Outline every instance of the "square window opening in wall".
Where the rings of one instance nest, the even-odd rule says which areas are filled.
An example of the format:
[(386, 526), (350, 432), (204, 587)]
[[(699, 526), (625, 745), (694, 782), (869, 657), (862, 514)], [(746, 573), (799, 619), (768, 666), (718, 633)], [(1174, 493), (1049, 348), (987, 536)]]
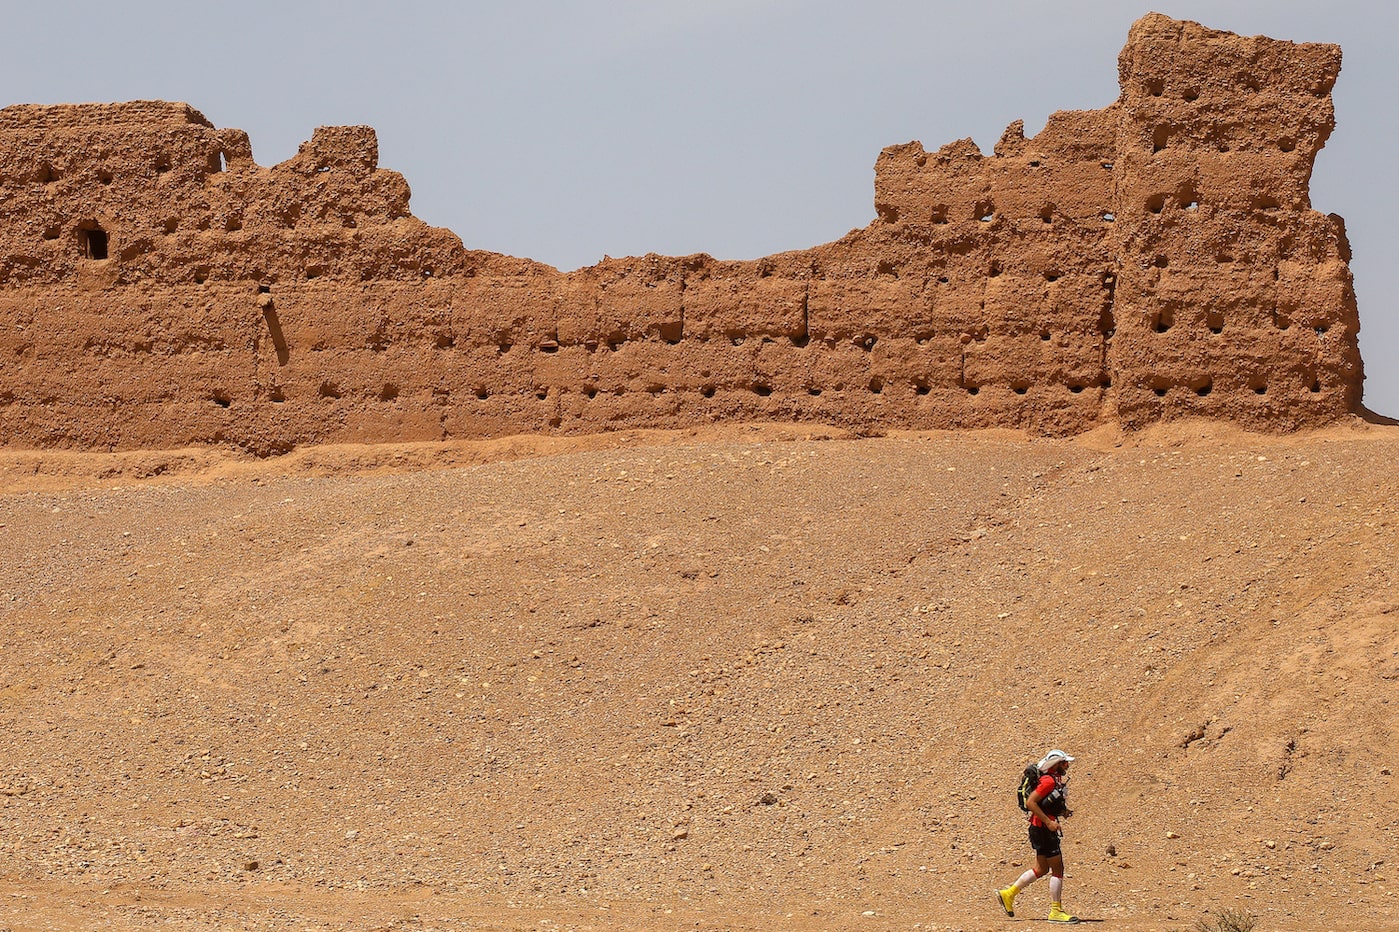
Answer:
[(91, 260), (106, 260), (109, 255), (109, 234), (95, 222), (90, 221), (80, 225), (78, 229), (79, 242), (82, 248), (84, 257)]

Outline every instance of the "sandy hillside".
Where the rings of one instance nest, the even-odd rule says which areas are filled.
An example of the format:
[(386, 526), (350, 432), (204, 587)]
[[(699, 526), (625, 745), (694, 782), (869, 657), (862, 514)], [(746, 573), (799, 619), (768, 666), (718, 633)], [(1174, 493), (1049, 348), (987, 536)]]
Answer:
[[(990, 893), (1020, 872), (1027, 850), (1011, 791), (1020, 766), (1052, 744), (1076, 754), (1066, 841), (1068, 908), (1111, 929), (1187, 930), (1222, 905), (1257, 914), (1260, 929), (1399, 929), (1399, 808), (1394, 805), (1399, 672), (1399, 428), (1361, 424), (1281, 440), (1192, 425), (1050, 442), (1007, 433), (846, 436), (838, 432), (768, 426), (552, 441), (314, 449), (259, 463), (202, 451), (108, 455), (6, 453), (0, 459), (0, 929), (992, 929), (1008, 927)], [(1045, 914), (1044, 882), (1022, 894), (1018, 922)]]

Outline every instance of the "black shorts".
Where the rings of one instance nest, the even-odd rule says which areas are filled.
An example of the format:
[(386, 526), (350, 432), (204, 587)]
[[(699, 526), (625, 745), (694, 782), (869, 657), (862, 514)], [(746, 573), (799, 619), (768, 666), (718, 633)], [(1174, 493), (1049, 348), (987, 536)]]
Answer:
[(1061, 855), (1061, 843), (1059, 834), (1046, 828), (1030, 825), (1028, 829), (1028, 836), (1030, 844), (1036, 854), (1048, 858), (1056, 857)]

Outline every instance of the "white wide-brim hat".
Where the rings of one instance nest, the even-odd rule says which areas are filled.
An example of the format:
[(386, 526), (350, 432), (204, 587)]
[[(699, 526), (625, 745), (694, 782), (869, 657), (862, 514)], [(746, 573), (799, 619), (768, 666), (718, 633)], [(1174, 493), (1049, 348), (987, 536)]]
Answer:
[(1059, 749), (1051, 749), (1038, 763), (1038, 768), (1041, 772), (1045, 772), (1060, 762), (1071, 763), (1076, 759)]

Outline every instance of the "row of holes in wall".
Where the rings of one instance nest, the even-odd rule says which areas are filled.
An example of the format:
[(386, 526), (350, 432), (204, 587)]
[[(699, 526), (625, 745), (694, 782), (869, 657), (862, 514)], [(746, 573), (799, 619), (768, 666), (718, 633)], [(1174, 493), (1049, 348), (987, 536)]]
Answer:
[[(1094, 380), (1072, 381), (1062, 384), (1071, 394), (1079, 394), (1090, 387), (1109, 388), (1112, 381), (1104, 375)], [(594, 385), (585, 385), (580, 392), (589, 400), (602, 393), (617, 396), (628, 394), (629, 390), (621, 386), (606, 390)], [(325, 399), (341, 399), (344, 393), (337, 383), (326, 380), (318, 387), (318, 396)], [(400, 389), (395, 383), (386, 383), (377, 394), (378, 400), (386, 402), (399, 398)], [(767, 397), (773, 394), (772, 385), (762, 381), (755, 381), (744, 389), (760, 397)], [(910, 384), (916, 396), (926, 396), (932, 392), (932, 385), (924, 379), (915, 379)], [(883, 394), (888, 386), (885, 380), (875, 376), (864, 387), (871, 394)], [(1008, 386), (1015, 395), (1026, 396), (1033, 384), (1027, 380), (1014, 380)], [(209, 399), (221, 408), (230, 408), (232, 404), (231, 396), (224, 392), (215, 392)], [(968, 396), (979, 396), (986, 385), (964, 383), (959, 386)], [(644, 389), (644, 393), (652, 396), (675, 392), (663, 385), (657, 384)], [(698, 394), (707, 399), (715, 397), (718, 387), (708, 383), (698, 388)], [(491, 397), (491, 392), (483, 386), (478, 386), (470, 391), (476, 399), (484, 401)], [(818, 398), (825, 390), (822, 386), (806, 386), (805, 395)], [(269, 394), (269, 401), (280, 403), (286, 399), (281, 389), (273, 389)], [(549, 398), (549, 388), (541, 387), (533, 391), (537, 400), (543, 401)], [(830, 391), (843, 392), (848, 388), (843, 382), (830, 387)]]
[[(1185, 383), (1182, 387), (1201, 397), (1209, 396), (1213, 389), (1212, 377), (1204, 376)], [(1150, 386), (1152, 393), (1158, 397), (1165, 397), (1171, 389), (1178, 386), (1163, 378), (1158, 378), (1151, 381)], [(1261, 379), (1251, 379), (1248, 387), (1255, 395), (1265, 395), (1268, 391), (1268, 383)], [(1322, 392), (1322, 386), (1319, 378), (1313, 376), (1308, 380), (1304, 380), (1307, 390), (1314, 395)]]
[[(1154, 379), (1149, 386), (1157, 397), (1165, 397), (1173, 387), (1182, 387), (1201, 397), (1211, 395), (1213, 388), (1212, 378), (1207, 376), (1177, 386), (1166, 379)], [(1063, 384), (1072, 394), (1078, 394), (1091, 387), (1111, 388), (1111, 379), (1103, 375), (1092, 381), (1070, 381)], [(587, 385), (580, 391), (589, 400), (601, 393), (620, 397), (629, 391), (621, 386), (605, 391), (594, 385)], [(327, 381), (319, 385), (318, 396), (329, 399), (340, 399), (344, 394), (336, 383)], [(394, 383), (386, 383), (377, 395), (380, 401), (389, 402), (398, 398), (401, 389)], [(760, 397), (769, 397), (774, 391), (767, 382), (757, 381), (748, 386), (748, 391)], [(1027, 380), (1014, 380), (1008, 386), (1014, 394), (1025, 396), (1033, 384)], [(883, 394), (887, 382), (876, 376), (865, 386), (870, 394)], [(232, 405), (231, 396), (223, 392), (215, 392), (209, 400), (224, 409)], [(932, 386), (925, 380), (915, 379), (911, 384), (917, 396), (931, 394)], [(1248, 386), (1255, 395), (1265, 395), (1268, 390), (1267, 382), (1253, 379)], [(977, 396), (987, 386), (964, 382), (961, 387), (969, 396)], [(715, 385), (703, 385), (697, 391), (703, 398), (713, 398), (718, 391)], [(492, 394), (483, 386), (478, 386), (471, 391), (478, 400), (487, 400)], [(1318, 394), (1322, 391), (1321, 381), (1313, 376), (1307, 386), (1309, 393)], [(672, 390), (658, 384), (644, 390), (646, 394), (661, 395)], [(286, 399), (281, 389), (273, 389), (269, 394), (269, 401), (280, 403)], [(808, 386), (805, 391), (808, 396), (819, 397), (824, 393), (822, 387)], [(541, 387), (535, 390), (535, 397), (541, 401), (548, 400), (549, 389)], [(845, 391), (846, 385), (838, 383), (830, 388), (837, 392)]]
[[(1166, 93), (1166, 83), (1164, 78), (1154, 77), (1145, 80), (1142, 85), (1143, 90), (1149, 95), (1156, 98), (1160, 98)], [(1257, 93), (1263, 86), (1261, 81), (1256, 76), (1246, 76), (1238, 87), (1248, 93)], [(1199, 98), (1200, 94), (1198, 87), (1191, 85), (1186, 85), (1178, 90), (1179, 98), (1187, 102), (1194, 102)], [(1330, 85), (1324, 82), (1314, 86), (1310, 89), (1313, 96), (1320, 98), (1325, 97), (1330, 92)]]
[[(1175, 128), (1169, 125), (1163, 124), (1154, 128), (1152, 135), (1152, 154), (1158, 153), (1168, 148), (1171, 136)], [(1294, 151), (1296, 147), (1296, 140), (1289, 136), (1283, 136), (1278, 139), (1276, 143), (1280, 151), (1287, 153)], [(1217, 143), (1216, 148), (1221, 152), (1229, 152), (1231, 147), (1226, 143)]]
[[(623, 337), (596, 341), (590, 340), (575, 344), (561, 343), (553, 338), (541, 341), (536, 348), (541, 353), (552, 354), (571, 346), (581, 346), (589, 352), (596, 352), (604, 346), (614, 352), (630, 340)], [(990, 329), (984, 326), (970, 330), (948, 331), (945, 336), (959, 338), (961, 342), (983, 342), (989, 337)], [(743, 345), (751, 339), (764, 344), (778, 342), (774, 337), (730, 334), (714, 338), (736, 347)], [(867, 333), (854, 335), (848, 342), (868, 352), (873, 350), (879, 339), (876, 335)], [(793, 347), (805, 348), (811, 345), (810, 335), (785, 337)], [(440, 335), (433, 344), (440, 350), (455, 347), (455, 337)], [(1043, 329), (1038, 331), (1019, 334), (1023, 336), (1036, 335), (1043, 343), (1052, 340), (1051, 330)], [(924, 333), (913, 337), (916, 345), (925, 346), (934, 338), (934, 334)], [(509, 354), (516, 346), (513, 342), (501, 341), (497, 346), (498, 354)], [(833, 337), (817, 341), (829, 348), (837, 346), (841, 341)], [(1100, 335), (1110, 337), (1115, 333), (1111, 323), (1105, 323)], [(681, 339), (665, 337), (664, 342), (670, 345), (677, 345)], [(387, 348), (387, 344), (374, 344), (369, 348), (380, 351)], [(709, 343), (710, 337), (697, 337), (696, 342)]]
[[(1153, 331), (1159, 334), (1164, 334), (1173, 328), (1175, 324), (1174, 311), (1169, 308), (1163, 308), (1151, 313), (1151, 326)], [(1221, 334), (1225, 328), (1225, 320), (1221, 311), (1211, 309), (1206, 312), (1205, 322), (1211, 334)], [(1284, 314), (1274, 311), (1271, 316), (1274, 326), (1281, 331), (1290, 330), (1291, 320)], [(1317, 336), (1323, 336), (1330, 331), (1330, 323), (1318, 323), (1312, 328)]]
[[(52, 163), (46, 161), (38, 164), (30, 176), (34, 182), (41, 184), (51, 184), (62, 178), (62, 173), (53, 167)], [(171, 171), (172, 163), (169, 154), (158, 154), (151, 165), (157, 174), (163, 174)], [(223, 151), (210, 154), (208, 163), (209, 171), (217, 173), (224, 169), (226, 161)], [(97, 180), (104, 185), (110, 185), (114, 179), (114, 175), (110, 170), (100, 169), (97, 173)]]

